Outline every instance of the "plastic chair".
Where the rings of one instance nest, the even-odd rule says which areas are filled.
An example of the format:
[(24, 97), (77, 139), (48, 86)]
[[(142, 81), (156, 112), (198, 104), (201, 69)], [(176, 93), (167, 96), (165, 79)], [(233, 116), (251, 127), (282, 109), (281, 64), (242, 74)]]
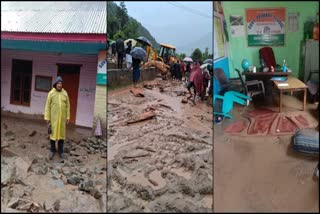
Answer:
[(223, 115), (223, 116), (228, 118), (232, 118), (232, 117), (229, 113), (233, 108), (233, 103), (237, 103), (242, 105), (246, 105), (248, 99), (249, 100), (251, 101), (251, 98), (243, 94), (233, 91), (229, 91), (225, 93), (224, 96), (218, 95), (214, 95), (213, 98), (213, 104), (217, 103), (216, 102), (216, 99), (220, 99), (223, 101), (222, 108), (222, 112), (214, 112), (215, 115)]
[[(262, 95), (265, 96), (265, 89), (263, 81), (256, 80), (246, 81), (242, 78), (241, 72), (237, 69), (235, 69), (239, 76), (239, 78), (241, 82), (244, 87), (244, 94), (252, 98), (252, 97), (260, 94), (264, 94)], [(249, 102), (247, 102), (247, 107), (249, 104)], [(257, 87), (252, 87), (255, 86)]]

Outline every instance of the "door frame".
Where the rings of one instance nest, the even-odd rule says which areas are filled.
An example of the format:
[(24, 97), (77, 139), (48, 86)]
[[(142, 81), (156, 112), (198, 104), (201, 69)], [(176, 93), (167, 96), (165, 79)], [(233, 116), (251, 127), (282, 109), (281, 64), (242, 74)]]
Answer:
[[(77, 96), (77, 103), (78, 101), (79, 92), (80, 80), (80, 76), (81, 68), (83, 65), (83, 64), (67, 63), (56, 63), (57, 69), (57, 76), (59, 76), (59, 66), (78, 66), (79, 68), (79, 79), (78, 86), (77, 91), (78, 89)], [(76, 102), (76, 106), (74, 119), (74, 124), (76, 124), (77, 112), (77, 108), (78, 106)], [(70, 101), (70, 96), (68, 93), (69, 99)], [(71, 111), (70, 113), (70, 118), (71, 116)]]

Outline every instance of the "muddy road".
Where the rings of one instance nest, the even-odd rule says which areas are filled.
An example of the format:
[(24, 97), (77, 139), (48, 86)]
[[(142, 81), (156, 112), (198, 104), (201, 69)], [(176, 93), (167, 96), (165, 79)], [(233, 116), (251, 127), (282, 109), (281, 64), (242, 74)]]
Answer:
[(86, 129), (73, 128), (69, 126), (67, 132), (67, 139), (64, 146), (65, 154), (65, 159), (61, 161), (57, 153), (53, 160), (49, 160), (49, 143), (46, 125), (43, 121), (35, 121), (31, 120), (5, 116), (2, 115), (1, 128), (1, 212), (106, 212), (106, 196), (107, 192), (106, 173), (107, 168), (106, 157), (106, 141), (96, 139), (91, 137), (91, 131)]
[[(198, 100), (195, 106), (189, 99), (187, 103), (180, 102), (188, 97), (187, 90), (183, 83), (159, 79), (145, 83), (147, 86), (139, 85), (143, 89), (144, 97), (136, 97), (130, 91), (131, 87), (124, 88), (108, 92), (108, 190), (108, 211), (115, 212), (212, 212), (213, 195), (212, 176), (212, 108), (205, 103)], [(127, 124), (128, 121), (134, 121), (146, 112), (153, 113), (155, 117), (140, 122)]]

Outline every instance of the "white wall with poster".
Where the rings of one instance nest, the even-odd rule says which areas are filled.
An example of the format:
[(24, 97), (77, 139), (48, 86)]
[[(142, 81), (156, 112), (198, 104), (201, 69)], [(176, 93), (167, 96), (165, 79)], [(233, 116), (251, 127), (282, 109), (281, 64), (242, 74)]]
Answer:
[(99, 51), (98, 58), (97, 76), (97, 80), (96, 78), (97, 83), (95, 84), (100, 85), (107, 85), (107, 73), (106, 71), (107, 67), (106, 52), (104, 49), (103, 51)]

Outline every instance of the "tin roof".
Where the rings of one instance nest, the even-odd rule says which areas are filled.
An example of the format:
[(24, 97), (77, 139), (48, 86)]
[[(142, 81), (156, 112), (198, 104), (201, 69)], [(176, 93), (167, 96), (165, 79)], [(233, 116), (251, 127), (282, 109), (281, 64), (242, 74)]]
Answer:
[(16, 32), (47, 33), (72, 33), (95, 34), (106, 34), (106, 21), (107, 17), (106, 6), (106, 1), (102, 2), (96, 2), (92, 1), (84, 2), (20, 2), (5, 2), (1, 1), (1, 31), (10, 32)]

